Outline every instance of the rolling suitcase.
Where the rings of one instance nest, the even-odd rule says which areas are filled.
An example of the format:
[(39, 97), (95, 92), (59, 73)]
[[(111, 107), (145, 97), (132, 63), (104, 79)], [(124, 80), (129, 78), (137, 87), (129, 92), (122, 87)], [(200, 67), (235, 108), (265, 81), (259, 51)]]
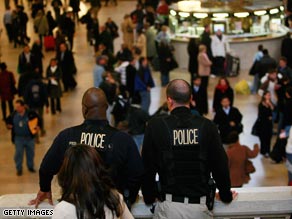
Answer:
[(53, 36), (45, 36), (44, 39), (44, 46), (46, 51), (55, 50), (55, 45), (56, 47), (55, 43), (55, 40)]
[(225, 66), (226, 76), (231, 76), (229, 77), (236, 76), (239, 74), (240, 66), (240, 61), (239, 57), (233, 56), (229, 54), (227, 54), (226, 57), (226, 61)]

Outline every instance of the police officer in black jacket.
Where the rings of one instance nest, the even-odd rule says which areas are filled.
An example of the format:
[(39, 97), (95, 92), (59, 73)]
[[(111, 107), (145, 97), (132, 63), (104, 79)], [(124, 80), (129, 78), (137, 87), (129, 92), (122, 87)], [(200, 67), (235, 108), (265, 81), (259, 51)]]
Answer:
[(208, 119), (198, 116), (193, 116), (190, 109), (191, 91), (190, 85), (184, 80), (177, 79), (170, 82), (166, 88), (167, 103), (171, 114), (156, 117), (149, 121), (145, 134), (142, 151), (142, 158), (145, 170), (145, 177), (142, 183), (142, 191), (144, 198), (145, 204), (152, 204), (158, 199), (159, 201), (155, 207), (154, 218), (182, 219), (195, 218), (204, 218), (203, 213), (207, 208), (203, 197), (207, 195), (208, 191), (208, 184), (211, 172), (219, 190), (219, 195), (222, 201), (227, 203), (231, 202), (236, 193), (230, 190), (230, 181), (227, 156), (222, 146), (216, 126)]
[(89, 145), (97, 149), (110, 171), (110, 174), (117, 188), (121, 194), (124, 194), (124, 200), (132, 203), (135, 201), (140, 187), (143, 173), (143, 167), (141, 158), (134, 142), (130, 136), (111, 127), (110, 127), (106, 118), (106, 112), (108, 105), (105, 95), (101, 89), (97, 88), (90, 88), (85, 93), (82, 100), (82, 111), (85, 121), (80, 125), (63, 130), (54, 140), (52, 145), (44, 157), (39, 171), (40, 185), (40, 190), (35, 199), (30, 201), (30, 204), (38, 206), (38, 204), (47, 198), (52, 205), (51, 186), (51, 182), (54, 175), (57, 174), (62, 164), (65, 152), (68, 148), (79, 143)]

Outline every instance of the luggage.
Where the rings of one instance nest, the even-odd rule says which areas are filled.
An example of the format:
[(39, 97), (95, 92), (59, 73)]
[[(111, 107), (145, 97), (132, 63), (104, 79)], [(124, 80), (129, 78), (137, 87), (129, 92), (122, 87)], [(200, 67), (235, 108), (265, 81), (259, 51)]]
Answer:
[(226, 57), (225, 70), (226, 76), (237, 76), (239, 74), (240, 66), (240, 61), (239, 57), (236, 57), (229, 54), (227, 54)]
[(280, 163), (286, 156), (285, 148), (287, 143), (287, 138), (280, 138), (278, 137), (274, 146), (271, 153), (270, 154), (270, 158), (276, 162), (276, 163)]
[(45, 36), (44, 39), (44, 46), (46, 51), (55, 50), (56, 44), (55, 45), (55, 40), (53, 36)]

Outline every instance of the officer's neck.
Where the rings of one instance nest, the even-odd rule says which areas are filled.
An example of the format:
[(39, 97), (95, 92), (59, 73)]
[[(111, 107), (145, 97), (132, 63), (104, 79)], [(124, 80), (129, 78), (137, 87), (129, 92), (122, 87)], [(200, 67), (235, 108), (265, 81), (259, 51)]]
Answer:
[(175, 103), (175, 104), (169, 107), (170, 112), (174, 110), (175, 109), (184, 107), (189, 108), (190, 108), (190, 104), (181, 104)]

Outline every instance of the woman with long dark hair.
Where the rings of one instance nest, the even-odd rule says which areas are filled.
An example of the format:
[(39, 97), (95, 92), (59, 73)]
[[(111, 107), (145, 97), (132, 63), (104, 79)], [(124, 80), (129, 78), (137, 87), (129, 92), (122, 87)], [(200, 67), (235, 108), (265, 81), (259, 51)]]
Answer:
[(260, 103), (258, 107), (258, 119), (260, 124), (259, 127), (261, 127), (259, 131), (260, 147), (260, 153), (266, 157), (269, 157), (271, 142), (272, 135), (273, 131), (273, 127), (272, 114), (274, 107), (273, 103), (271, 101), (271, 94), (269, 91), (265, 91), (262, 96), (261, 102)]
[(113, 183), (104, 167), (100, 156), (94, 148), (86, 145), (80, 145), (70, 147), (66, 152), (64, 160), (58, 176), (58, 182), (62, 190), (62, 195), (59, 203), (55, 207), (52, 219), (68, 218), (73, 219), (89, 219), (94, 218), (107, 219), (111, 218), (112, 219), (120, 218), (125, 219), (134, 219), (123, 201), (122, 197), (114, 188)]

